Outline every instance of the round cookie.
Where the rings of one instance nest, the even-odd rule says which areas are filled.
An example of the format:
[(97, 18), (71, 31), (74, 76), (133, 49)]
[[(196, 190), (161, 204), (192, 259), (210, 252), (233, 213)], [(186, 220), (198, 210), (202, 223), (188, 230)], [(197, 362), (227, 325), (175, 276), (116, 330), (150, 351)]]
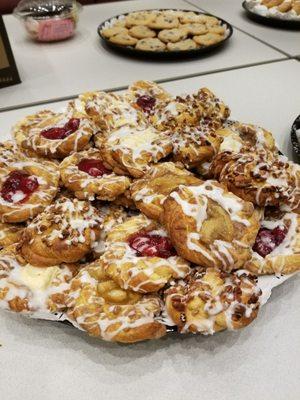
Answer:
[(128, 29), (124, 27), (118, 26), (114, 26), (112, 27), (103, 29), (101, 32), (104, 37), (106, 38), (110, 38), (118, 34), (124, 34), (128, 33)]
[(196, 36), (193, 37), (193, 39), (196, 43), (197, 44), (203, 46), (208, 46), (213, 45), (223, 40), (223, 37), (220, 35), (213, 33), (207, 33), (207, 34)]
[(179, 25), (179, 21), (177, 17), (169, 14), (168, 15), (164, 14), (159, 14), (154, 20), (150, 22), (148, 26), (151, 28), (156, 29), (168, 29), (177, 28)]
[(166, 46), (162, 41), (157, 38), (145, 38), (147, 39), (142, 39), (138, 41), (135, 47), (136, 49), (146, 51), (161, 51), (165, 50)]
[(143, 12), (133, 12), (128, 14), (125, 19), (125, 24), (127, 27), (138, 26), (138, 25), (145, 26), (149, 26), (149, 23), (155, 19), (156, 15), (155, 11), (151, 12), (141, 11)]
[(208, 31), (209, 33), (213, 33), (221, 35), (224, 35), (225, 33), (225, 28), (223, 26), (219, 26), (215, 25), (213, 26), (208, 26)]
[(160, 31), (158, 35), (158, 38), (163, 42), (167, 43), (171, 42), (174, 43), (186, 38), (187, 34), (186, 30), (181, 28), (175, 28), (173, 29), (165, 29)]
[(181, 51), (192, 50), (197, 48), (197, 44), (191, 39), (186, 39), (175, 43), (170, 43), (172, 42), (167, 43), (167, 49), (170, 51)]
[(151, 38), (155, 37), (156, 35), (155, 31), (154, 31), (146, 26), (142, 25), (137, 25), (130, 28), (129, 33), (131, 36), (138, 39)]
[(120, 33), (116, 35), (111, 37), (109, 40), (113, 43), (120, 45), (128, 46), (132, 46), (136, 44), (138, 40), (135, 38), (126, 33)]
[(208, 31), (208, 30), (205, 24), (197, 23), (187, 23), (189, 24), (185, 24), (181, 25), (181, 28), (185, 30), (186, 30), (187, 34), (196, 35), (202, 35), (207, 33)]

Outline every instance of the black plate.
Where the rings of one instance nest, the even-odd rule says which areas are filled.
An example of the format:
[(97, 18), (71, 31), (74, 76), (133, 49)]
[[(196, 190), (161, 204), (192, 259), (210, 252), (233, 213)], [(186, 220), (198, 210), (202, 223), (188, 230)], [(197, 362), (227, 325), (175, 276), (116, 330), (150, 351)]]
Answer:
[[(233, 33), (233, 29), (231, 25), (223, 19), (216, 17), (221, 21), (222, 25), (226, 27), (229, 31), (228, 36), (222, 41), (213, 45), (190, 50), (180, 51), (156, 51), (158, 52), (138, 50), (131, 46), (124, 46), (116, 44), (111, 42), (102, 35), (101, 32), (105, 24), (115, 18), (128, 15), (130, 13), (125, 13), (110, 18), (101, 23), (98, 27), (97, 31), (102, 41), (106, 46), (115, 51), (127, 55), (141, 58), (150, 59), (174, 59), (181, 60), (185, 58), (194, 57), (199, 57), (220, 47), (224, 45), (229, 39)], [(171, 9), (154, 9), (157, 11), (166, 11), (170, 10), (191, 12), (193, 10)], [(202, 12), (194, 11), (196, 14), (201, 15), (213, 16), (215, 15), (207, 14)], [(140, 11), (155, 11), (153, 10), (137, 10)]]
[(300, 142), (297, 136), (296, 130), (300, 130), (300, 115), (299, 115), (294, 122), (291, 129), (291, 140), (293, 148), (296, 154), (300, 157)]
[(286, 20), (277, 18), (273, 16), (263, 16), (256, 13), (248, 7), (248, 4), (245, 0), (242, 4), (242, 5), (248, 16), (248, 17), (257, 22), (267, 25), (275, 27), (291, 29), (300, 29), (300, 19), (299, 21), (293, 20)]

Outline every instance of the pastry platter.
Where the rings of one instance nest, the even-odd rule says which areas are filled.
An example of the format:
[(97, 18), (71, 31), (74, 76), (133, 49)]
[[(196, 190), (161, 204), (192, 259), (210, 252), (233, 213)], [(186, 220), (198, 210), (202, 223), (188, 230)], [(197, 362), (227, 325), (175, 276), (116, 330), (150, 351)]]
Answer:
[(267, 25), (280, 28), (293, 29), (300, 29), (300, 15), (289, 18), (289, 13), (284, 13), (276, 12), (276, 7), (270, 10), (266, 7), (259, 5), (260, 1), (250, 0), (251, 1), (244, 0), (242, 5), (248, 17), (257, 22)]
[[(12, 139), (0, 143), (0, 309), (35, 318), (68, 323), (89, 335), (108, 341), (130, 343), (159, 338), (172, 333), (210, 335), (221, 331), (245, 328), (260, 315), (259, 310), (270, 298), (272, 289), (293, 276), (300, 268), (299, 167), (280, 153), (271, 133), (262, 127), (230, 119), (230, 108), (206, 87), (189, 94), (173, 96), (154, 82), (139, 81), (132, 84), (124, 94), (88, 92), (69, 102), (63, 110), (42, 110), (15, 123), (12, 129)], [(298, 118), (293, 126), (298, 129)]]
[[(108, 19), (100, 24), (98, 28), (98, 33), (103, 44), (114, 51), (125, 55), (144, 58), (145, 59), (159, 58), (166, 59), (176, 59), (180, 60), (187, 57), (200, 57), (221, 47), (229, 40), (233, 33), (233, 28), (229, 23), (218, 17), (208, 14), (196, 11), (173, 9), (156, 9), (122, 14)], [(130, 25), (136, 22), (127, 19), (132, 16), (141, 15), (153, 15), (162, 16), (172, 19), (165, 24), (157, 25), (157, 20), (146, 22), (141, 25)], [(121, 32), (120, 35), (125, 34), (126, 41), (118, 40), (119, 34), (115, 32)], [(175, 18), (175, 22), (171, 20)]]

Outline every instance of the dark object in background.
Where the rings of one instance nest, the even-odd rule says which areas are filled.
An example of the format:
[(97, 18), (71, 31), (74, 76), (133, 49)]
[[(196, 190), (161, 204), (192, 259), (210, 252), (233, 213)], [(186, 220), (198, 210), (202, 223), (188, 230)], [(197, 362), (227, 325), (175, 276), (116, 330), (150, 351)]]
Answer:
[(291, 131), (291, 140), (294, 152), (295, 152), (299, 161), (300, 155), (300, 114), (295, 120), (292, 126)]
[(13, 55), (5, 27), (5, 26), (2, 18), (0, 14), (0, 88), (16, 84), (21, 82)]

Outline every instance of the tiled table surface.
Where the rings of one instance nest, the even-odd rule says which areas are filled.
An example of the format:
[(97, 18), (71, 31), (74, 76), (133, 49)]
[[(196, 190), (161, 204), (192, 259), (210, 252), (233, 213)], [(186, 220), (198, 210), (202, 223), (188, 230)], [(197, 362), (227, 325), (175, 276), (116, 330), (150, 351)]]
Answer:
[[(300, 300), (300, 277), (294, 277), (274, 290), (271, 300), (261, 311), (259, 318), (247, 329), (237, 332), (223, 332), (212, 337), (194, 336), (185, 337), (176, 335), (160, 340), (128, 346), (106, 343), (89, 338), (75, 329), (56, 323), (30, 320), (4, 312), (0, 312), (0, 370), (1, 400), (50, 400), (62, 398), (66, 400), (96, 399), (107, 400), (180, 400), (184, 399), (195, 400), (299, 400), (300, 390), (299, 376), (300, 338), (299, 334), (300, 318), (298, 307)], [(162, 85), (173, 94), (191, 92), (206, 85), (230, 106), (233, 118), (258, 124), (272, 131), (282, 151), (292, 158), (289, 136), (291, 123), (300, 112), (300, 63), (293, 59), (166, 82)], [(0, 105), (31, 103), (33, 94), (45, 100), (61, 97), (59, 93), (69, 96), (88, 89), (124, 86), (139, 78), (154, 79), (151, 69), (158, 71), (155, 65), (137, 63), (136, 69), (131, 73), (131, 68), (136, 63), (125, 59), (117, 67), (123, 83), (115, 84), (113, 72), (100, 82), (95, 75), (80, 80), (81, 74), (67, 74), (66, 70), (58, 83), (51, 82), (50, 78), (55, 70), (54, 62), (44, 55), (46, 75), (37, 61), (39, 57), (36, 49), (32, 62), (33, 68), (39, 68), (41, 73), (34, 77), (29, 74), (17, 93), (17, 87), (0, 90)], [(0, 130), (1, 140), (8, 138), (10, 128), (18, 119), (46, 106), (40, 105), (0, 112)], [(235, 34), (236, 42), (248, 38), (244, 52), (253, 51), (252, 43), (258, 43), (268, 56), (284, 56), (246, 35)], [(171, 72), (166, 76), (171, 79), (174, 74), (187, 75), (192, 72), (181, 66), (187, 63), (170, 64)], [(21, 73), (25, 73), (30, 57), (26, 52), (19, 60)], [(118, 4), (118, 11), (123, 12), (127, 6), (138, 7), (138, 2)], [(55, 110), (63, 107), (66, 102), (56, 102), (45, 105)], [(107, 65), (119, 57), (101, 53), (102, 63), (108, 56)], [(211, 60), (210, 68), (219, 62), (219, 57), (224, 56), (228, 49)], [(44, 93), (38, 93), (37, 84), (48, 81)], [(99, 56), (99, 46), (95, 36), (92, 51)], [(91, 33), (86, 32), (79, 35), (79, 39), (85, 43)], [(101, 20), (113, 14), (108, 4), (103, 7), (111, 13), (101, 14)], [(70, 81), (76, 86), (76, 90), (65, 92)], [(198, 60), (198, 73), (208, 60)], [(14, 37), (14, 42), (23, 39), (20, 32)], [(161, 6), (161, 2), (151, 1), (153, 7)], [(179, 2), (171, 0), (167, 3), (175, 7)], [(74, 50), (70, 49), (69, 60), (74, 61), (71, 56)], [(94, 25), (99, 17), (93, 16)], [(63, 46), (57, 53), (63, 54)], [(163, 62), (160, 69), (166, 70)]]
[(215, 71), (233, 68), (282, 59), (285, 55), (263, 44), (244, 33), (236, 30), (228, 43), (216, 53), (209, 54), (202, 58), (179, 61), (149, 61), (133, 59), (113, 53), (102, 46), (97, 34), (97, 26), (104, 20), (115, 15), (132, 10), (163, 7), (168, 8), (176, 8), (191, 9), (196, 8), (182, 0), (164, 0), (163, 4), (158, 0), (141, 0), (102, 4), (84, 7), (80, 20), (78, 33), (72, 40), (49, 44), (38, 44), (27, 39), (20, 22), (11, 15), (4, 18), (23, 84), (1, 89), (0, 110), (51, 99), (55, 100), (78, 94), (84, 90), (120, 88), (125, 86), (132, 80), (146, 77), (153, 80), (163, 80), (196, 74), (203, 74)]
[(226, 20), (237, 28), (245, 32), (292, 57), (300, 55), (300, 30), (294, 30), (267, 26), (252, 20), (247, 17), (246, 13), (242, 7), (243, 0), (188, 0), (190, 4), (195, 5), (209, 13), (219, 16)]

